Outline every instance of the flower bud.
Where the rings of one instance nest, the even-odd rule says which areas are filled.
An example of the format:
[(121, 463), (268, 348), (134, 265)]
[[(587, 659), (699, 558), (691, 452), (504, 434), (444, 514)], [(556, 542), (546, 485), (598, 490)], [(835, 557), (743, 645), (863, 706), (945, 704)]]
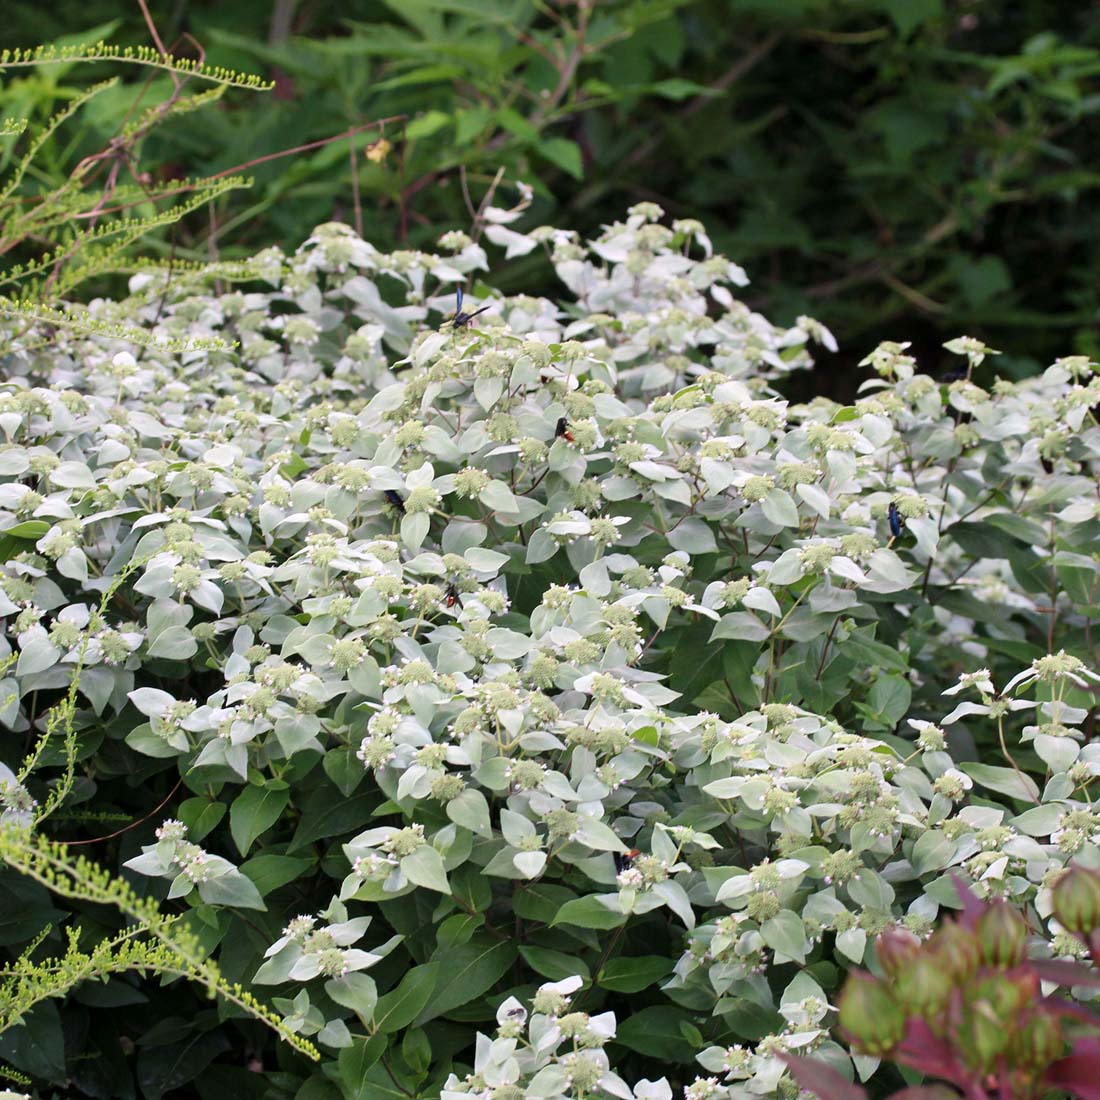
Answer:
[(950, 999), (954, 985), (952, 973), (935, 954), (924, 952), (915, 956), (907, 966), (895, 975), (894, 986), (897, 999), (905, 1013), (929, 1020), (939, 1016), (945, 1009)]
[(1021, 914), (1005, 902), (996, 902), (988, 907), (976, 923), (975, 932), (979, 941), (982, 961), (986, 965), (1008, 968), (1018, 965), (1024, 958), (1024, 947), (1027, 936), (1027, 925)]
[(858, 972), (849, 976), (839, 1000), (839, 1023), (852, 1044), (868, 1054), (879, 1056), (889, 1053), (902, 1039), (905, 1028), (905, 1015), (888, 988), (872, 975)]
[[(993, 1067), (1012, 1041), (1014, 1035), (997, 1020), (984, 1012), (972, 1016), (968, 1027), (959, 1034), (964, 1041), (964, 1057), (977, 1069), (987, 1071)], [(965, 1041), (968, 1036), (969, 1042)]]
[(951, 922), (943, 925), (930, 941), (930, 946), (939, 963), (955, 982), (963, 983), (974, 975), (981, 964), (981, 951), (977, 935), (955, 922)]
[(1021, 1023), (1021, 1018), (1031, 1000), (1038, 992), (1030, 974), (1010, 975), (1004, 972), (987, 972), (988, 976), (974, 984), (967, 992), (966, 1014), (967, 1024), (964, 1028), (964, 1034), (969, 1033), (969, 1052), (973, 1057), (972, 1064), (983, 1070), (990, 1068), (1006, 1051), (1015, 1047)]
[(1069, 931), (1087, 933), (1100, 929), (1100, 873), (1073, 864), (1057, 881), (1052, 890), (1053, 913), (1059, 923)]
[(896, 926), (887, 929), (877, 938), (875, 946), (876, 956), (883, 971), (891, 978), (895, 978), (910, 965), (919, 952), (922, 942), (919, 937), (905, 929)]
[(1022, 1029), (1013, 1050), (1016, 1063), (1024, 1067), (1040, 1071), (1064, 1055), (1065, 1045), (1059, 1020), (1055, 1017), (1041, 1013), (1033, 1016)]

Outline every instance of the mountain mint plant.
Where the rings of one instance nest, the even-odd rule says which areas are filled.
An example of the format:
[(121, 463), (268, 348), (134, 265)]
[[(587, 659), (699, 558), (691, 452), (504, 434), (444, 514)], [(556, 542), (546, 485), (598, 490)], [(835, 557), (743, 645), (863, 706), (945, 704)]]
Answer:
[[(162, 1002), (179, 1048), (201, 1040), (210, 1057), (187, 1064), (201, 1088), (246, 1063), (265, 1071), (262, 1096), (750, 1100), (799, 1094), (787, 1058), (808, 1056), (883, 1089), (902, 1082), (883, 1060), (898, 1031), (849, 1050), (834, 1026), (846, 971), (875, 964), (875, 942), (922, 944), (961, 901), (954, 880), (1027, 925), (1034, 958), (1076, 960), (1086, 948), (1053, 900), (1067, 865), (1100, 869), (1094, 620), (1100, 607), (1100, 381), (1087, 357), (1069, 356), (1024, 382), (997, 378), (995, 350), (964, 338), (955, 380), (928, 377), (901, 342), (874, 349), (856, 402), (788, 401), (784, 382), (833, 337), (811, 318), (776, 326), (740, 301), (744, 272), (714, 251), (702, 226), (642, 202), (592, 242), (552, 226), (517, 230), (525, 201), (484, 212), (492, 254), (461, 231), (444, 235), (438, 254), (378, 251), (340, 224), (322, 225), (295, 253), (263, 252), (236, 284), (195, 271), (135, 273), (126, 299), (94, 301), (82, 328), (0, 316), (0, 500), (2, 648), (0, 794), (12, 883), (26, 839), (95, 842), (98, 859), (188, 926), (218, 975), (274, 1005), (299, 1054), (224, 999), (205, 1009), (178, 986), (111, 978), (112, 1038), (74, 1025), (82, 1005), (54, 997), (15, 1020), (0, 1057), (37, 1088), (88, 1087), (98, 1057), (134, 1074), (115, 1037), (140, 1034)], [(91, 944), (118, 933), (84, 906), (18, 885), (15, 951), (49, 949), (63, 925)], [(561, 302), (489, 289), (509, 258), (542, 253), (565, 287)], [(458, 286), (468, 312), (489, 307), (468, 324), (451, 324)], [(47, 730), (47, 713), (73, 690), (71, 713)], [(118, 324), (148, 334), (140, 345), (111, 334)], [(1072, 982), (1082, 1012), (1093, 987)]]

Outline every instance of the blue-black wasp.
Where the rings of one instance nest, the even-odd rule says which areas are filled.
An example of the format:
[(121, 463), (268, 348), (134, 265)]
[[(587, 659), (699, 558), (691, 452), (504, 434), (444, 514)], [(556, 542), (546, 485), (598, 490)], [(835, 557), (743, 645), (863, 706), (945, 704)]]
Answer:
[(888, 521), (892, 537), (896, 538), (900, 537), (904, 526), (904, 522), (900, 515), (895, 502), (891, 501), (888, 507)]
[(392, 489), (383, 490), (383, 494), (387, 502), (396, 509), (399, 513), (404, 514), (405, 510), (404, 501), (397, 491)]
[(558, 419), (555, 429), (555, 438), (562, 438), (569, 442), (575, 442), (574, 436), (569, 427), (568, 419), (565, 416)]
[(459, 285), (456, 292), (456, 311), (454, 316), (451, 320), (451, 328), (466, 327), (475, 317), (489, 309), (492, 303), (486, 305), (471, 313), (463, 313), (464, 289)]

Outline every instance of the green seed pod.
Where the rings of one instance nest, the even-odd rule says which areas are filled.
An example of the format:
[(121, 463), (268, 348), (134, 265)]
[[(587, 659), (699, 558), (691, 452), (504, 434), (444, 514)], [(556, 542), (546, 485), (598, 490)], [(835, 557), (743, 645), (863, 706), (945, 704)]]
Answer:
[(1015, 1061), (1019, 1066), (1039, 1071), (1043, 1070), (1053, 1062), (1062, 1057), (1065, 1052), (1065, 1044), (1059, 1020), (1052, 1016), (1044, 1014), (1035, 1014), (1022, 1029), (1012, 1051)]
[(951, 922), (944, 925), (932, 938), (929, 945), (938, 962), (956, 983), (964, 983), (976, 973), (981, 964), (982, 954), (978, 938), (976, 934), (967, 930), (957, 923)]
[(871, 974), (855, 973), (848, 978), (839, 1000), (839, 1024), (849, 1037), (852, 1044), (868, 1054), (881, 1057), (897, 1046), (903, 1036), (905, 1027), (905, 1015), (889, 989)]
[(895, 976), (894, 989), (898, 1002), (906, 1013), (929, 1020), (940, 1015), (947, 1006), (956, 983), (951, 971), (936, 954), (927, 951), (915, 956), (908, 965)]
[(969, 1036), (969, 1043), (964, 1042), (965, 1058), (982, 1071), (989, 1071), (1009, 1047), (1013, 1039), (1012, 1033), (1003, 1027), (1002, 1023), (983, 1011), (972, 1016), (968, 1022), (968, 1026), (961, 1031), (961, 1037)]
[(1021, 914), (1005, 902), (996, 902), (987, 908), (978, 921), (975, 930), (979, 941), (982, 962), (987, 965), (1008, 968), (1018, 965), (1024, 959), (1024, 947), (1027, 936), (1027, 925)]
[(1100, 929), (1100, 873), (1075, 865), (1057, 880), (1052, 890), (1053, 915), (1068, 931), (1086, 933)]
[(986, 971), (986, 976), (974, 983), (966, 990), (962, 1034), (970, 1036), (969, 1053), (975, 1066), (983, 1070), (991, 1068), (998, 1058), (1015, 1049), (1028, 1007), (1038, 994), (1038, 983), (1032, 974), (1025, 972), (1010, 974), (1003, 971)]
[(875, 944), (876, 956), (883, 971), (892, 978), (896, 979), (899, 974), (909, 967), (920, 951), (922, 944), (920, 938), (905, 929), (896, 926), (886, 929), (878, 938)]

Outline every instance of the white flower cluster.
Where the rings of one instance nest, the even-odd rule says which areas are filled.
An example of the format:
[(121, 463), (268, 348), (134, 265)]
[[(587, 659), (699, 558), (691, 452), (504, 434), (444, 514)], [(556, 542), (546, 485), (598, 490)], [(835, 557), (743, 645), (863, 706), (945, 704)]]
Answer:
[(203, 902), (247, 908), (264, 909), (264, 903), (254, 884), (229, 861), (220, 856), (214, 855), (187, 839), (188, 830), (182, 822), (168, 818), (156, 829), (156, 844), (143, 846), (141, 854), (126, 861), (124, 866), (140, 874), (173, 880), (167, 895), (169, 899), (188, 896), (196, 888)]

